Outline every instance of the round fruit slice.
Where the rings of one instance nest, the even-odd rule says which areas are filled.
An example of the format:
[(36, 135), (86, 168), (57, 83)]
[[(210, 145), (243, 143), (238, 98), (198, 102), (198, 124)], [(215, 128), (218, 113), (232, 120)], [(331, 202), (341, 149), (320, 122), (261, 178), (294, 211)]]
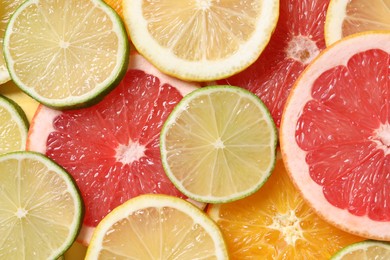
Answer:
[(244, 69), (256, 60), (268, 42), (278, 19), (279, 7), (279, 0), (258, 0), (246, 1), (242, 0), (220, 1), (201, 0), (179, 1), (157, 1), (135, 0), (123, 2), (123, 13), (130, 37), (137, 50), (163, 72), (176, 77), (187, 80), (202, 81), (220, 79), (236, 73)]
[(25, 114), (23, 110), (13, 101), (9, 99), (4, 96), (0, 95), (0, 119), (1, 117), (0, 126), (0, 154), (17, 151), (25, 150), (28, 128), (28, 122)]
[(331, 260), (345, 260), (364, 259), (368, 259), (383, 260), (390, 259), (390, 244), (388, 243), (377, 241), (372, 240), (368, 240), (350, 245), (343, 249), (333, 256), (332, 256)]
[(328, 221), (344, 230), (364, 237), (381, 240), (390, 240), (390, 209), (388, 205), (390, 190), (389, 174), (390, 170), (390, 76), (389, 72), (390, 52), (390, 33), (365, 33), (345, 38), (323, 52), (302, 74), (290, 94), (283, 117), (280, 131), (281, 147), (288, 172), (305, 199)]
[(365, 31), (380, 30), (390, 30), (390, 0), (331, 0), (327, 11), (325, 27), (325, 36), (326, 44), (329, 45), (348, 35)]
[(114, 259), (117, 257), (131, 259), (228, 259), (226, 247), (222, 234), (217, 226), (203, 211), (186, 201), (175, 197), (164, 195), (140, 195), (128, 201), (115, 209), (100, 222), (95, 231), (87, 251), (86, 259)]
[(122, 22), (117, 13), (100, 0), (60, 1), (37, 0), (35, 1), (27, 1), (18, 8), (10, 20), (5, 33), (4, 42), (4, 55), (11, 78), (25, 92), (40, 102), (48, 106), (58, 108), (66, 108), (90, 105), (99, 100), (118, 83), (126, 71), (128, 60), (128, 38)]
[(160, 143), (162, 160), (165, 171), (176, 187), (189, 197), (197, 201), (216, 203), (235, 200), (245, 197), (259, 189), (268, 178), (272, 171), (274, 165), (277, 142), (277, 135), (275, 126), (269, 112), (261, 100), (248, 91), (241, 88), (229, 86), (212, 86), (199, 89), (184, 97), (169, 116), (162, 129)]
[(267, 182), (259, 191), (248, 197), (238, 201), (229, 203), (209, 205), (207, 212), (221, 229), (228, 247), (229, 256), (233, 259), (283, 259), (287, 260), (294, 259), (327, 259), (341, 248), (355, 242), (363, 240), (364, 239), (342, 231), (329, 224), (320, 218), (310, 206), (306, 204), (290, 180), (279, 155), (273, 173)]
[(1, 185), (0, 192), (0, 230), (1, 258), (6, 259), (55, 259), (61, 255), (70, 247), (77, 236), (79, 230), (83, 212), (82, 201), (77, 188), (72, 179), (62, 168), (46, 157), (40, 154), (31, 152), (14, 152), (0, 156), (0, 181)]
[(0, 12), (0, 84), (2, 84), (10, 80), (10, 78), (6, 65), (3, 54), (3, 40), (6, 28), (9, 21), (10, 17), (20, 4), (24, 2), (24, 0), (0, 0), (0, 7), (1, 5)]
[(146, 193), (162, 193), (182, 197), (186, 197), (176, 189), (165, 174), (161, 163), (159, 145), (159, 136), (162, 125), (174, 107), (185, 94), (196, 89), (194, 85), (171, 78), (160, 73), (138, 54), (132, 54), (130, 58), (131, 64), (127, 73), (121, 83), (98, 104), (84, 109), (61, 111), (51, 109), (44, 106), (40, 106), (31, 124), (27, 145), (27, 149), (44, 153), (66, 169), (75, 179), (81, 191), (85, 203), (86, 211), (82, 230), (79, 239), (84, 245), (88, 243), (93, 229), (107, 213), (117, 206), (131, 198)]
[(324, 33), (324, 27), (326, 11), (330, 0), (280, 0), (280, 14), (276, 29), (271, 38), (267, 46), (255, 63), (243, 71), (229, 78), (218, 81), (218, 84), (227, 84), (242, 87), (256, 94), (266, 105), (270, 111), (277, 127), (279, 127), (283, 109), (289, 93), (295, 81), (307, 65), (325, 48)]

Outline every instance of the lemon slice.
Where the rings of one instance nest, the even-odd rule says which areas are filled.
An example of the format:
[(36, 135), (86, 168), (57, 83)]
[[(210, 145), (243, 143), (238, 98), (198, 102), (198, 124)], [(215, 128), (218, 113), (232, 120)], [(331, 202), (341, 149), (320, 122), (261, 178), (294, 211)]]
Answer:
[(337, 253), (331, 257), (331, 260), (344, 260), (365, 259), (370, 259), (383, 260), (390, 259), (390, 243), (380, 241), (370, 240), (358, 242), (348, 246), (344, 248)]
[(209, 81), (224, 78), (245, 69), (257, 59), (267, 44), (277, 23), (279, 12), (279, 0), (237, 0), (223, 1), (201, 0), (173, 1), (159, 1), (135, 0), (133, 1), (123, 1), (123, 14), (131, 39), (137, 50), (162, 71), (172, 76), (187, 80), (200, 81)]
[(0, 230), (1, 259), (55, 259), (60, 256), (71, 246), (77, 235), (82, 217), (83, 209), (81, 198), (77, 189), (70, 176), (62, 168), (46, 157), (40, 154), (31, 152), (13, 152), (0, 156)]
[(216, 224), (202, 211), (190, 203), (182, 199), (176, 197), (165, 195), (149, 194), (139, 196), (129, 200), (120, 206), (116, 208), (101, 221), (95, 230), (91, 241), (87, 251), (86, 259), (161, 259), (228, 259), (226, 246), (222, 234)]
[(252, 194), (261, 187), (268, 178), (274, 166), (276, 158), (277, 135), (275, 125), (269, 112), (261, 100), (250, 92), (241, 88), (230, 86), (212, 86), (198, 89), (184, 97), (175, 108), (166, 121), (161, 132), (160, 145), (162, 162), (167, 175), (179, 190), (192, 199), (203, 202), (218, 203), (236, 200)]
[(20, 106), (10, 99), (9, 99), (4, 96), (0, 95), (0, 154), (17, 151), (25, 150), (26, 143), (28, 130), (28, 121), (26, 116), (24, 112)]
[(20, 4), (24, 2), (24, 0), (0, 0), (0, 54), (0, 84), (2, 84), (10, 80), (10, 78), (6, 65), (3, 54), (3, 40), (6, 27), (11, 16)]
[(4, 55), (11, 77), (20, 88), (35, 99), (48, 106), (63, 109), (84, 106), (97, 102), (110, 90), (115, 87), (126, 71), (128, 62), (128, 55), (129, 47), (127, 35), (123, 24), (116, 12), (102, 1), (98, 0), (68, 1), (59, 1), (37, 0), (35, 1), (27, 1), (18, 8), (10, 20), (5, 33), (4, 42)]
[(327, 46), (349, 35), (365, 31), (382, 30), (390, 30), (390, 1), (376, 0), (331, 0), (329, 4), (326, 16), (325, 29), (325, 39)]

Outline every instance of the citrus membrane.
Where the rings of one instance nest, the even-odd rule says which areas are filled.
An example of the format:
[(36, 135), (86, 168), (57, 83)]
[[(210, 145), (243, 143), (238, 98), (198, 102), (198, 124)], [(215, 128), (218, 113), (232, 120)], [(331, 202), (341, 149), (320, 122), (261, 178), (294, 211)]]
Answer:
[(364, 259), (368, 259), (383, 260), (390, 259), (390, 243), (384, 242), (382, 241), (368, 240), (361, 242), (355, 243), (344, 248), (331, 257), (331, 260), (345, 260)]
[(330, 45), (344, 37), (352, 34), (366, 31), (379, 30), (390, 30), (390, 0), (331, 0), (327, 11), (325, 27), (325, 36), (326, 44)]
[(16, 103), (10, 99), (2, 95), (0, 95), (0, 154), (9, 152), (25, 150), (28, 130), (29, 125), (25, 114), (21, 107)]
[(164, 124), (160, 137), (161, 158), (166, 173), (176, 187), (189, 197), (198, 201), (215, 203), (235, 200), (245, 197), (259, 189), (271, 173), (274, 165), (277, 142), (276, 128), (268, 110), (258, 97), (248, 91), (241, 88), (230, 86), (211, 86), (198, 89), (187, 95), (178, 103)]
[(77, 236), (79, 230), (83, 212), (83, 204), (77, 188), (72, 179), (65, 170), (46, 157), (38, 153), (28, 152), (13, 152), (0, 156), (0, 230), (1, 235), (0, 239), (1, 249), (0, 258), (5, 259), (55, 259), (60, 256), (70, 247)]
[(203, 211), (186, 201), (176, 197), (165, 195), (149, 194), (139, 196), (129, 200), (109, 213), (99, 224), (95, 230), (90, 244), (87, 251), (86, 259), (113, 259), (117, 257), (132, 259), (228, 259), (226, 248), (221, 232), (217, 226)]
[(255, 61), (267, 44), (275, 27), (279, 13), (279, 0), (254, 0), (248, 1), (244, 0), (222, 1), (201, 0), (179, 1), (160, 1), (135, 0), (133, 1), (123, 1), (123, 15), (131, 40), (139, 52), (164, 73), (186, 80), (201, 81), (213, 80), (223, 78), (239, 72)]
[(21, 89), (38, 101), (48, 106), (60, 109), (77, 107), (89, 105), (98, 101), (120, 81), (127, 69), (129, 43), (123, 23), (117, 13), (102, 1), (98, 0), (68, 1), (58, 1), (36, 0), (24, 2), (15, 12), (11, 18), (7, 27), (4, 38), (4, 55), (11, 78)]
[(324, 219), (344, 230), (368, 238), (380, 240), (390, 240), (390, 213), (388, 205), (389, 184), (388, 177), (390, 162), (390, 137), (389, 84), (390, 32), (365, 32), (344, 38), (321, 53), (306, 69), (296, 83), (287, 101), (280, 130), (281, 149), (288, 172), (305, 199)]

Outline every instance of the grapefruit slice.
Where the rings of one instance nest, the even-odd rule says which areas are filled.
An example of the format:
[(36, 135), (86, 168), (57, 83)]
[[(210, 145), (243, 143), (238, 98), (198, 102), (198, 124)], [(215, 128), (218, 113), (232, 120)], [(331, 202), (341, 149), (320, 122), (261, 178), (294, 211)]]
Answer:
[(207, 212), (216, 222), (221, 229), (226, 241), (229, 254), (232, 259), (282, 259), (286, 260), (295, 259), (327, 259), (337, 251), (352, 243), (363, 240), (363, 238), (352, 235), (333, 226), (320, 218), (315, 212), (303, 199), (292, 183), (285, 168), (279, 152), (274, 170), (270, 178), (260, 190), (248, 197), (234, 202), (209, 205)]
[(329, 222), (344, 230), (364, 237), (381, 240), (390, 240), (390, 209), (389, 205), (390, 183), (390, 75), (389, 71), (390, 57), (390, 33), (386, 32), (376, 33), (364, 33), (345, 38), (324, 51), (303, 73), (292, 90), (287, 102), (280, 129), (281, 147), (288, 172), (305, 199)]
[(365, 31), (378, 30), (390, 30), (390, 0), (331, 0), (327, 11), (325, 27), (325, 36), (326, 44), (329, 45), (348, 35)]
[(158, 194), (148, 194), (136, 197), (116, 208), (101, 221), (95, 231), (86, 255), (86, 260), (105, 259), (208, 259), (224, 260), (228, 258), (226, 247), (222, 234), (217, 225), (201, 210), (185, 200), (170, 196)]
[(325, 48), (324, 33), (324, 26), (326, 11), (329, 1), (327, 0), (304, 0), (300, 1), (284, 0), (280, 0), (280, 10), (279, 19), (275, 30), (267, 46), (258, 59), (249, 67), (245, 70), (233, 76), (223, 80), (218, 81), (218, 84), (228, 84), (245, 88), (257, 95), (266, 105), (270, 111), (274, 119), (276, 126), (280, 127), (280, 121), (284, 105), (292, 85), (306, 66), (312, 60)]
[(93, 229), (107, 213), (117, 206), (131, 198), (144, 193), (162, 193), (185, 198), (174, 186), (165, 174), (161, 163), (159, 145), (159, 135), (163, 123), (173, 108), (184, 95), (195, 89), (195, 85), (171, 78), (160, 73), (138, 54), (134, 53), (130, 57), (131, 63), (128, 71), (121, 83), (99, 103), (91, 107), (77, 110), (62, 111), (54, 110), (44, 106), (40, 106), (31, 124), (27, 144), (27, 149), (44, 153), (70, 172), (80, 188), (85, 204), (86, 212), (81, 233), (78, 240), (87, 245)]

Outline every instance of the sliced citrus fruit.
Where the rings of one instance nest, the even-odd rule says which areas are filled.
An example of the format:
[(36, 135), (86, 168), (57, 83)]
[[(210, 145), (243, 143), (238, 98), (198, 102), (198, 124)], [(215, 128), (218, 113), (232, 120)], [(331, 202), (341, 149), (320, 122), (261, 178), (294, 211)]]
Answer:
[(11, 78), (25, 92), (40, 102), (49, 106), (59, 108), (66, 108), (89, 105), (99, 100), (118, 83), (126, 71), (128, 59), (128, 40), (126, 32), (120, 17), (108, 6), (100, 0), (66, 1), (56, 1), (38, 0), (36, 1), (27, 1), (19, 7), (11, 18), (7, 27), (4, 38), (4, 55)]
[(280, 121), (286, 100), (292, 86), (300, 74), (309, 63), (325, 48), (324, 33), (324, 27), (326, 11), (330, 0), (280, 0), (280, 13), (278, 22), (275, 30), (267, 46), (257, 60), (249, 67), (243, 71), (229, 78), (218, 81), (218, 84), (227, 84), (242, 87), (251, 91), (261, 98), (270, 111), (274, 119), (276, 126), (280, 127)]
[(380, 30), (390, 30), (390, 0), (331, 0), (327, 11), (325, 27), (325, 36), (326, 44), (329, 45), (348, 35), (365, 31)]
[(186, 197), (177, 190), (166, 176), (161, 163), (159, 147), (159, 136), (162, 125), (175, 105), (185, 94), (195, 89), (195, 85), (177, 80), (162, 74), (139, 55), (134, 53), (131, 57), (131, 64), (126, 75), (120, 84), (98, 104), (82, 109), (62, 111), (54, 110), (44, 106), (40, 106), (31, 124), (27, 144), (27, 149), (44, 153), (69, 171), (76, 181), (81, 191), (85, 203), (86, 211), (83, 228), (79, 238), (82, 243), (87, 244), (93, 229), (107, 213), (117, 206), (131, 198), (144, 193), (162, 193), (182, 197)]
[(24, 0), (1, 0), (0, 3), (0, 84), (2, 84), (10, 80), (10, 78), (6, 65), (3, 54), (3, 40), (5, 31), (9, 20), (14, 11), (17, 9), (20, 4), (24, 2)]
[(221, 1), (201, 0), (179, 1), (158, 1), (136, 0), (134, 1), (123, 1), (123, 13), (130, 37), (137, 50), (162, 71), (170, 75), (187, 80), (202, 81), (220, 79), (239, 72), (254, 62), (267, 44), (277, 22), (279, 4), (279, 0), (255, 0), (247, 1), (241, 0)]
[(121, 17), (123, 17), (122, 10), (122, 0), (104, 0), (104, 2), (114, 9), (118, 14)]
[(139, 196), (128, 201), (115, 209), (100, 222), (95, 231), (87, 251), (86, 259), (116, 259), (117, 257), (124, 259), (228, 259), (226, 246), (220, 230), (216, 224), (202, 211), (187, 201), (175, 197), (164, 195), (151, 194)]
[(28, 128), (28, 122), (25, 114), (21, 107), (18, 104), (4, 96), (0, 95), (0, 119), (1, 117), (0, 126), (0, 154), (16, 151), (20, 151), (25, 150)]
[(51, 160), (41, 154), (30, 152), (13, 152), (0, 156), (0, 230), (1, 235), (0, 240), (1, 247), (0, 258), (5, 259), (55, 259), (61, 255), (70, 247), (77, 236), (79, 230), (83, 212), (82, 200), (77, 188), (69, 174)]
[(277, 135), (275, 126), (268, 110), (258, 97), (248, 91), (241, 88), (230, 86), (211, 86), (198, 89), (185, 96), (177, 105), (164, 124), (161, 134), (160, 141), (161, 157), (165, 171), (176, 187), (189, 197), (197, 201), (216, 203), (236, 200), (249, 195), (259, 189), (270, 175), (274, 165), (277, 142)]
[(369, 259), (376, 260), (383, 260), (390, 259), (390, 244), (385, 242), (370, 240), (364, 241), (352, 244), (342, 249), (338, 253), (331, 257), (331, 260), (347, 260), (364, 259), (371, 260)]
[(303, 73), (296, 83), (288, 99), (283, 117), (280, 131), (281, 147), (288, 172), (305, 199), (314, 207), (323, 218), (344, 230), (364, 237), (381, 240), (390, 240), (390, 208), (388, 204), (390, 189), (389, 176), (390, 168), (390, 79), (389, 69), (390, 55), (390, 33), (364, 33), (345, 38), (323, 52)]
[(325, 260), (345, 246), (364, 239), (339, 230), (321, 219), (309, 205), (305, 203), (303, 199), (290, 180), (279, 155), (273, 173), (261, 189), (249, 197), (230, 203), (209, 205), (207, 212), (221, 229), (226, 241), (231, 259), (308, 259)]
[(9, 81), (0, 87), (0, 95), (2, 95), (12, 100), (18, 104), (21, 107), (29, 121), (31, 120), (39, 104), (39, 102), (38, 102), (23, 92), (15, 85), (13, 81)]

